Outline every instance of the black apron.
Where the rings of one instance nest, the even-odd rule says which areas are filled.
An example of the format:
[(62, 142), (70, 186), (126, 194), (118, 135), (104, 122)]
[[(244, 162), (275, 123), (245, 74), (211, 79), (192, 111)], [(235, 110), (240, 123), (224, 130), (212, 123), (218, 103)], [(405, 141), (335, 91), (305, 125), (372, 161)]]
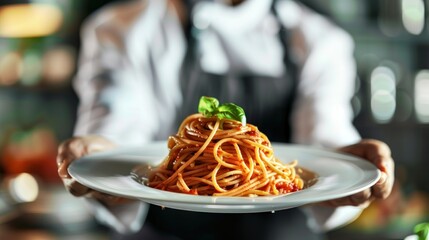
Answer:
[(283, 46), (285, 54), (283, 60), (286, 69), (283, 75), (279, 77), (260, 76), (244, 73), (235, 73), (230, 71), (225, 75), (218, 75), (205, 72), (202, 68), (199, 62), (200, 58), (196, 49), (198, 42), (196, 39), (199, 31), (190, 24), (190, 29), (187, 30), (188, 48), (181, 74), (181, 83), (183, 98), (183, 105), (177, 114), (176, 124), (179, 125), (182, 120), (187, 116), (197, 112), (198, 103), (201, 96), (209, 96), (217, 98), (220, 103), (232, 102), (242, 107), (246, 114), (247, 122), (258, 127), (258, 129), (267, 135), (271, 141), (284, 142), (289, 142), (291, 134), (290, 122), (290, 115), (293, 102), (296, 85), (296, 66), (287, 55), (288, 49), (286, 29), (281, 26), (278, 36)]
[[(199, 100), (202, 95), (216, 97), (221, 103), (232, 102), (242, 106), (246, 114), (247, 122), (257, 126), (259, 130), (265, 133), (272, 142), (289, 142), (291, 133), (289, 119), (295, 91), (296, 82), (293, 76), (297, 70), (287, 56), (287, 48), (285, 52), (284, 62), (286, 70), (284, 75), (278, 78), (240, 74), (217, 75), (204, 72), (199, 63), (197, 53), (195, 49), (196, 43), (194, 36), (196, 29), (192, 27), (187, 31), (189, 48), (182, 69), (181, 86), (184, 99), (183, 106), (177, 114), (177, 127), (188, 114), (196, 113)], [(273, 212), (245, 214), (225, 214), (193, 212), (150, 206), (146, 222), (140, 233), (127, 236), (118, 237), (118, 239), (169, 239), (198, 240), (226, 240), (230, 239), (251, 240), (300, 239), (310, 240), (323, 238), (313, 233), (307, 226), (305, 214), (297, 208)], [(288, 46), (284, 27), (279, 33), (279, 37), (285, 47)]]

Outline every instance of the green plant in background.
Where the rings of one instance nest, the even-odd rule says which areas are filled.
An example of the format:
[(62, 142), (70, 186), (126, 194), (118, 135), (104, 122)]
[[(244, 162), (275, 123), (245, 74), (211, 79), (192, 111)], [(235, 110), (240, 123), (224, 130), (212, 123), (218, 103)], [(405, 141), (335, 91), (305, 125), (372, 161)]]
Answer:
[(418, 240), (427, 240), (429, 237), (429, 222), (425, 222), (427, 223), (421, 223), (415, 226), (414, 229), (415, 234), (418, 236)]

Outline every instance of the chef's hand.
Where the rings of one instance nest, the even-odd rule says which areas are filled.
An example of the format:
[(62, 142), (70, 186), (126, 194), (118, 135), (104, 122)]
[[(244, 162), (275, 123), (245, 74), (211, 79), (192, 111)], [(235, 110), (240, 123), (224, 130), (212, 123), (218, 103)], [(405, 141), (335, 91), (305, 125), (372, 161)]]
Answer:
[(92, 135), (87, 135), (89, 136), (76, 137), (66, 140), (59, 146), (57, 158), (58, 173), (62, 180), (67, 190), (73, 195), (77, 197), (86, 197), (95, 199), (107, 206), (113, 206), (130, 201), (132, 201), (127, 199), (103, 193), (94, 190), (84, 186), (70, 176), (67, 170), (71, 162), (88, 154), (107, 150), (115, 148), (115, 144), (100, 136)]
[(340, 148), (339, 151), (360, 157), (374, 164), (381, 172), (380, 180), (373, 186), (353, 195), (341, 198), (323, 202), (322, 204), (334, 207), (348, 205), (366, 207), (375, 199), (386, 199), (391, 193), (394, 181), (394, 162), (391, 156), (390, 148), (383, 142), (372, 139), (365, 139), (355, 144)]

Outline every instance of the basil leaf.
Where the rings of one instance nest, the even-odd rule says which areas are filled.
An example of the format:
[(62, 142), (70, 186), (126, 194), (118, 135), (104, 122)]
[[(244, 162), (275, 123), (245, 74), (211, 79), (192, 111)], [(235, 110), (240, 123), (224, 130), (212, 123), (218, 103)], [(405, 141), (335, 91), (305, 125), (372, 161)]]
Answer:
[(420, 223), (414, 227), (414, 231), (417, 235), (419, 240), (424, 240), (428, 239), (429, 235), (429, 223)]
[(239, 106), (233, 103), (229, 103), (223, 104), (219, 106), (219, 102), (216, 98), (204, 96), (200, 98), (198, 109), (198, 112), (202, 114), (203, 116), (208, 117), (216, 116), (221, 119), (229, 119), (236, 120), (242, 122), (242, 125), (246, 125), (246, 118), (244, 110)]
[(225, 103), (227, 104), (222, 104), (222, 105), (218, 107), (218, 112), (217, 110), (216, 116), (222, 119), (223, 118), (231, 119), (236, 120), (242, 122), (242, 125), (246, 125), (246, 118), (244, 110), (239, 106), (235, 104), (231, 103)]
[(214, 116), (217, 110), (219, 105), (219, 101), (216, 98), (203, 96), (200, 99), (198, 108), (198, 112), (204, 114), (202, 115), (206, 117), (210, 117)]

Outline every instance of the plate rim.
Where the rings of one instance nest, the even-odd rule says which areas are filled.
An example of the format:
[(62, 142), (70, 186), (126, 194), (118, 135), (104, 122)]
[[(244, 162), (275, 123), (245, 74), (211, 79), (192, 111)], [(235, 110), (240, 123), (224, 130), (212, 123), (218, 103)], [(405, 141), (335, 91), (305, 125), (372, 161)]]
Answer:
[[(76, 172), (76, 166), (90, 160), (100, 160), (107, 157), (112, 158), (123, 153), (129, 157), (128, 162), (140, 163), (137, 159), (129, 160), (133, 157), (155, 157), (164, 158), (165, 155), (154, 156), (153, 154), (148, 154), (144, 156), (132, 154), (138, 149), (143, 152), (145, 148), (159, 148), (164, 146), (165, 153), (168, 153), (166, 141), (158, 141), (145, 144), (145, 147), (119, 147), (119, 148), (87, 155), (76, 160), (71, 163), (68, 169), (69, 174), (79, 182), (84, 185), (99, 191), (111, 194), (135, 199), (157, 205), (173, 205), (166, 207), (174, 208), (174, 205), (187, 205), (195, 211), (210, 212), (257, 212), (257, 209), (237, 210), (237, 206), (251, 205), (255, 208), (269, 207), (270, 203), (273, 209), (281, 209), (301, 206), (309, 203), (318, 202), (351, 195), (373, 185), (379, 180), (381, 173), (372, 163), (354, 155), (320, 147), (307, 145), (272, 142), (275, 154), (282, 148), (284, 152), (286, 149), (305, 152), (309, 154), (336, 156), (342, 161), (351, 162), (356, 166), (370, 169), (374, 175), (364, 183), (350, 191), (336, 194), (334, 198), (324, 195), (320, 197), (314, 197), (310, 199), (301, 199), (293, 201), (291, 197), (295, 195), (295, 199), (304, 193), (310, 191), (311, 187), (300, 191), (284, 195), (257, 197), (233, 197), (211, 196), (200, 196), (181, 193), (175, 193), (151, 188), (150, 191), (159, 193), (162, 195), (152, 196), (137, 196), (110, 190), (101, 188), (90, 183)], [(141, 185), (132, 179), (130, 174), (130, 180), (142, 187), (149, 188), (149, 187)], [(220, 207), (216, 210), (210, 209), (210, 205)], [(298, 158), (298, 166), (300, 161)], [(156, 204), (161, 202), (164, 204)]]

